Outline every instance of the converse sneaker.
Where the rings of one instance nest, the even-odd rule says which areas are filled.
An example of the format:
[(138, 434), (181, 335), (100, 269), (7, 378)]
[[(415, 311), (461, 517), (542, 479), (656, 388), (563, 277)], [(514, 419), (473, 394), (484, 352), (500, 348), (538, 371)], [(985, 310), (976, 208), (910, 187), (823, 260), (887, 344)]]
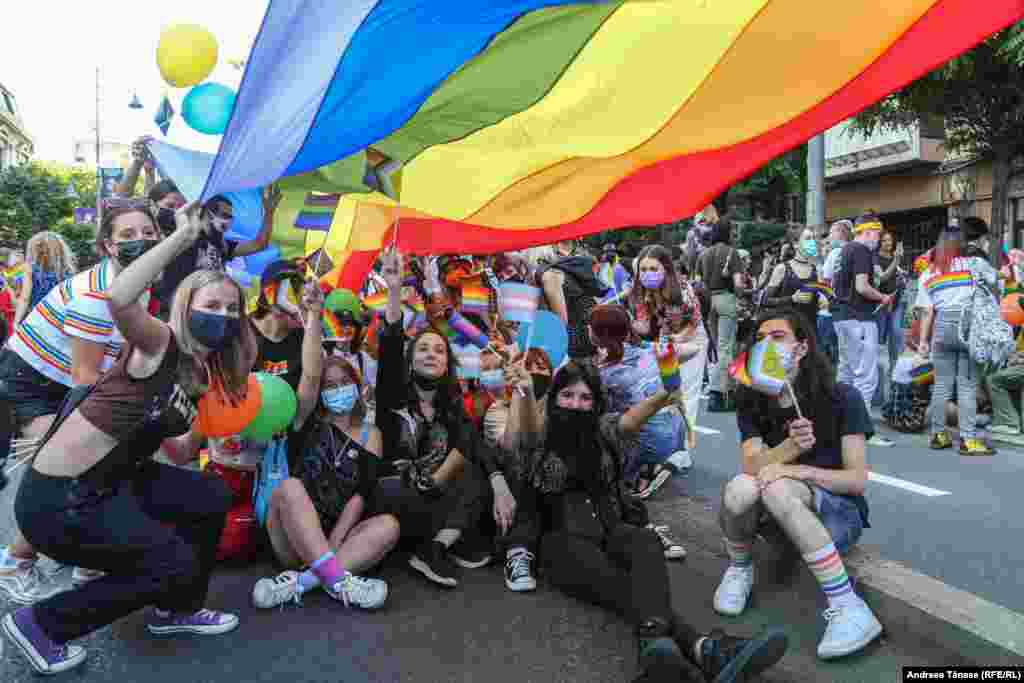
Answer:
[(388, 594), (388, 586), (385, 581), (371, 578), (366, 578), (348, 574), (331, 587), (325, 587), (325, 591), (333, 598), (344, 603), (346, 607), (354, 606), (369, 610), (381, 608), (385, 602)]
[(490, 563), (492, 559), (491, 549), (483, 538), (476, 536), (468, 539), (464, 533), (449, 551), (450, 557), (454, 563), (463, 568), (472, 569), (482, 568)]
[(686, 554), (685, 548), (670, 536), (670, 528), (666, 525), (660, 525), (648, 524), (646, 528), (654, 532), (658, 537), (664, 549), (664, 557), (669, 560), (680, 559), (685, 558)]
[(239, 621), (237, 616), (208, 609), (201, 609), (193, 613), (183, 613), (163, 612), (157, 609), (151, 609), (147, 619), (146, 626), (150, 633), (157, 635), (165, 635), (182, 633), (200, 635), (217, 635), (229, 632), (237, 628)]
[(818, 656), (823, 659), (838, 658), (861, 650), (882, 633), (882, 625), (864, 601), (858, 597), (851, 604), (832, 607), (825, 610), (824, 617), (828, 624), (817, 651)]
[(437, 541), (431, 541), (420, 546), (409, 559), (410, 566), (431, 581), (446, 587), (454, 587), (458, 584), (455, 568), (448, 557), (448, 549), (441, 543)]
[(80, 567), (75, 567), (72, 572), (71, 580), (74, 588), (78, 589), (90, 582), (105, 576), (105, 572), (97, 570), (93, 570)]
[(299, 591), (299, 572), (287, 570), (274, 577), (260, 579), (254, 586), (252, 596), (254, 606), (263, 609), (273, 608), (291, 602), (301, 605), (301, 595)]
[(28, 660), (32, 667), (40, 674), (51, 675), (69, 670), (83, 663), (86, 658), (86, 651), (83, 647), (75, 645), (59, 644), (51, 640), (43, 631), (35, 620), (32, 608), (25, 607), (5, 616), (2, 622), (3, 630)]
[(697, 662), (709, 683), (736, 683), (753, 679), (779, 661), (785, 653), (788, 646), (788, 637), (782, 629), (772, 627), (756, 638), (748, 639), (729, 636), (720, 631), (713, 631), (710, 635), (699, 642)]
[(535, 590), (538, 585), (533, 574), (533, 564), (535, 560), (534, 554), (522, 549), (512, 552), (508, 555), (505, 570), (505, 582), (508, 589), (514, 592), (526, 592)]
[(12, 566), (0, 566), (0, 590), (13, 602), (20, 605), (30, 605), (69, 590), (69, 587), (58, 582), (54, 578), (46, 576), (39, 567), (36, 560), (16, 560)]
[(718, 613), (729, 616), (737, 616), (743, 612), (751, 594), (754, 582), (754, 571), (753, 566), (744, 567), (730, 566), (726, 571), (720, 584), (716, 590), (713, 603), (714, 608)]

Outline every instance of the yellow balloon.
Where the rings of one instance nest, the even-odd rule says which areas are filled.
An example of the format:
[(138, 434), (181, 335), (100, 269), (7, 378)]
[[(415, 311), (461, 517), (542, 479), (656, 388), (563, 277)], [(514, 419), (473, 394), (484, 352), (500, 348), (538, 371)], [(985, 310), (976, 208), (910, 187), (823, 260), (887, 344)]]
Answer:
[(157, 49), (157, 62), (161, 74), (167, 83), (175, 87), (187, 87), (198, 84), (208, 77), (216, 65), (218, 57), (218, 45), (214, 35), (201, 26), (193, 24), (175, 24), (164, 29), (161, 34)]

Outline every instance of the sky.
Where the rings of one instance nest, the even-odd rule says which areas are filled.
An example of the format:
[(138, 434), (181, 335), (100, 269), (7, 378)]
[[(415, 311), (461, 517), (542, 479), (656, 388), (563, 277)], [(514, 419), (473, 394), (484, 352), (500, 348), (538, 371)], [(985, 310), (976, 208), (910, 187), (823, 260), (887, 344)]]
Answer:
[[(0, 43), (0, 81), (14, 94), (25, 126), (35, 141), (35, 158), (73, 163), (73, 139), (92, 139), (96, 105), (96, 67), (100, 68), (100, 115), (102, 139), (128, 143), (146, 133), (180, 146), (215, 153), (220, 137), (200, 134), (188, 128), (180, 117), (181, 101), (189, 90), (173, 88), (164, 82), (156, 65), (156, 49), (162, 28), (177, 23), (197, 23), (212, 32), (219, 44), (219, 65), (207, 80), (221, 83), (237, 90), (242, 73), (226, 63), (228, 59), (246, 58), (270, 0), (113, 0), (85, 3), (74, 0), (21, 0), (4, 4), (4, 33)], [(165, 139), (152, 120), (165, 89), (178, 113)], [(127, 108), (135, 91), (145, 107), (139, 111)]]

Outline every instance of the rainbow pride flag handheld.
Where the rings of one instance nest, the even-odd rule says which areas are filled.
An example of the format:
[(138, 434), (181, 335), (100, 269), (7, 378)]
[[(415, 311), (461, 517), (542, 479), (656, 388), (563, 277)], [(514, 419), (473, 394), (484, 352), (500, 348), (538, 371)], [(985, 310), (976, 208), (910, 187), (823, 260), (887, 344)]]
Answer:
[(541, 294), (540, 288), (518, 283), (507, 282), (500, 285), (500, 313), (503, 320), (520, 323), (533, 324), (538, 308)]
[(448, 319), (448, 328), (467, 342), (474, 345), (480, 349), (486, 348), (490, 342), (488, 336), (485, 334), (476, 326), (457, 311), (453, 311)]
[(670, 341), (665, 343), (659, 343), (655, 345), (655, 352), (658, 364), (659, 372), (664, 388), (670, 393), (677, 391), (681, 388), (681, 384), (680, 365), (673, 345)]
[(295, 227), (301, 230), (310, 230), (326, 232), (330, 230), (334, 215), (341, 198), (341, 194), (327, 194), (309, 193), (296, 218)]
[(744, 352), (738, 356), (729, 368), (729, 373), (737, 383), (754, 389), (771, 396), (780, 396), (786, 387), (785, 372), (782, 356), (777, 345), (768, 338), (759, 342), (748, 352)]
[(337, 341), (341, 339), (341, 323), (337, 315), (333, 312), (327, 310), (323, 310), (321, 319), (322, 325), (322, 341)]
[(487, 287), (477, 284), (467, 284), (462, 287), (462, 300), (461, 311), (466, 314), (473, 314), (485, 319), (490, 310), (490, 291)]
[(383, 312), (387, 309), (388, 295), (388, 290), (382, 290), (364, 298), (363, 302), (365, 307), (369, 310), (379, 312)]
[(806, 283), (800, 287), (801, 290), (813, 292), (821, 295), (831, 302), (834, 298), (834, 291), (829, 285), (823, 282), (815, 282), (813, 283)]

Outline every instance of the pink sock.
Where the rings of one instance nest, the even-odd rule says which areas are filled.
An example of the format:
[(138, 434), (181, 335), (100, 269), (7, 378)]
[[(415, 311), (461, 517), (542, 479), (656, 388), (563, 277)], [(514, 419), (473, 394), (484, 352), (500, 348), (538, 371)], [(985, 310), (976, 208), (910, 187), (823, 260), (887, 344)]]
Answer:
[(338, 564), (335, 555), (332, 551), (328, 551), (311, 565), (310, 569), (317, 577), (322, 585), (329, 587), (334, 586), (346, 573)]

